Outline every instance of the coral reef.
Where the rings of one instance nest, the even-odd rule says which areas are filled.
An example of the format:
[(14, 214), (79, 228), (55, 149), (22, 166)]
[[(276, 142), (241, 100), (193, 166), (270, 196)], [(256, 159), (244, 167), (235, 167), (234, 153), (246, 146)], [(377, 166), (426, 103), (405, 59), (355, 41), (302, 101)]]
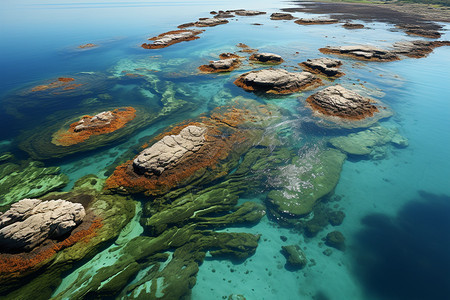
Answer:
[(167, 47), (180, 42), (187, 41), (195, 40), (199, 38), (198, 35), (204, 31), (202, 30), (176, 30), (174, 31), (170, 31), (151, 38), (149, 40), (154, 42), (150, 44), (145, 43), (141, 45), (142, 48), (147, 49), (158, 49)]
[(24, 161), (19, 164), (9, 162), (9, 163), (0, 164), (0, 199), (1, 197), (0, 206), (4, 206), (18, 201), (25, 198), (34, 198), (42, 196), (49, 192), (59, 190), (68, 184), (69, 178), (64, 174), (60, 174), (60, 167), (44, 167), (44, 164), (34, 161)]
[(69, 146), (83, 142), (90, 138), (93, 135), (99, 135), (111, 133), (125, 126), (125, 125), (136, 117), (136, 109), (132, 107), (127, 107), (123, 108), (119, 108), (109, 111), (102, 112), (93, 116), (83, 116), (80, 121), (71, 124), (68, 130), (61, 129), (53, 135), (52, 143), (59, 146)]
[(247, 91), (271, 94), (288, 94), (298, 92), (310, 88), (316, 87), (323, 82), (312, 74), (307, 72), (292, 73), (282, 69), (274, 69), (267, 69), (245, 73), (238, 77), (233, 83)]

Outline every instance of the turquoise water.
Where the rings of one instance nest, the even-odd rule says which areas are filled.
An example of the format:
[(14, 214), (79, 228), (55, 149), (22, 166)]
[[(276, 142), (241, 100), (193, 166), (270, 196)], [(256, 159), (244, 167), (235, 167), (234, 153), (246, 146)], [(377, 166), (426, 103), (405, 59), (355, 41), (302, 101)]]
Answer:
[[(7, 151), (14, 153), (17, 159), (29, 159), (28, 154), (18, 148), (18, 141), (24, 133), (44, 129), (48, 124), (110, 106), (140, 105), (156, 111), (160, 100), (142, 91), (141, 81), (121, 81), (117, 78), (125, 69), (148, 68), (156, 71), (153, 76), (171, 83), (187, 92), (181, 98), (189, 104), (189, 108), (143, 128), (105, 147), (45, 162), (47, 166), (58, 166), (71, 180), (65, 191), (69, 191), (76, 180), (87, 174), (94, 174), (104, 178), (106, 169), (117, 166), (117, 160), (130, 150), (139, 147), (146, 138), (162, 131), (170, 125), (193, 118), (218, 106), (227, 104), (230, 99), (219, 95), (224, 91), (232, 95), (256, 99), (261, 103), (273, 103), (287, 112), (292, 135), (288, 140), (293, 145), (312, 152), (315, 144), (325, 143), (329, 137), (343, 135), (350, 132), (310, 126), (310, 117), (302, 101), (310, 92), (273, 99), (260, 97), (245, 92), (232, 84), (234, 78), (252, 68), (247, 65), (226, 75), (199, 75), (197, 66), (217, 58), (218, 53), (238, 51), (235, 45), (241, 42), (261, 51), (280, 54), (285, 60), (284, 67), (291, 71), (303, 60), (324, 56), (316, 49), (329, 45), (366, 44), (387, 47), (397, 41), (414, 39), (384, 23), (367, 23), (364, 30), (347, 30), (338, 25), (299, 26), (291, 21), (270, 21), (269, 15), (291, 4), (280, 1), (139, 1), (73, 1), (65, 3), (54, 1), (6, 1), (0, 4), (1, 65), (0, 90), (2, 101), (0, 136), (0, 154)], [(408, 147), (399, 149), (388, 144), (382, 159), (364, 159), (349, 157), (345, 162), (333, 195), (341, 201), (330, 203), (346, 213), (344, 223), (335, 228), (330, 225), (314, 238), (307, 238), (294, 228), (283, 227), (272, 218), (265, 217), (254, 227), (234, 227), (218, 230), (225, 232), (246, 232), (262, 234), (255, 254), (242, 263), (213, 259), (208, 255), (198, 271), (196, 284), (192, 289), (192, 299), (224, 299), (233, 294), (240, 294), (251, 299), (446, 299), (450, 274), (450, 223), (450, 117), (450, 47), (440, 47), (427, 57), (386, 63), (360, 63), (346, 58), (342, 68), (346, 75), (335, 82), (381, 100), (395, 112), (393, 116), (380, 122), (382, 126), (394, 128), (409, 141)], [(209, 11), (239, 8), (265, 10), (267, 15), (233, 18), (229, 24), (208, 28), (198, 40), (180, 43), (160, 50), (145, 50), (139, 47), (148, 38), (173, 29), (178, 25), (209, 16)], [(97, 94), (108, 93), (112, 98), (87, 101), (88, 96), (61, 98), (47, 105), (34, 98), (14, 98), (20, 91), (57, 77), (69, 77), (80, 72), (94, 72), (112, 80), (93, 84), (91, 88)], [(131, 222), (116, 242), (93, 258), (69, 272), (53, 294), (69, 300), (71, 291), (61, 294), (84, 269), (95, 270), (118, 259), (112, 251), (143, 232), (137, 216)], [(286, 269), (281, 245), (299, 244), (309, 259), (307, 267), (297, 271)], [(328, 232), (338, 229), (346, 238), (346, 251), (333, 250), (330, 256), (324, 255), (325, 246), (322, 240)], [(265, 203), (267, 190), (241, 197), (240, 203), (247, 201)], [(98, 48), (79, 50), (76, 46), (88, 43), (99, 44)], [(446, 31), (441, 39), (450, 39), (450, 33)], [(295, 13), (299, 18), (307, 14)]]

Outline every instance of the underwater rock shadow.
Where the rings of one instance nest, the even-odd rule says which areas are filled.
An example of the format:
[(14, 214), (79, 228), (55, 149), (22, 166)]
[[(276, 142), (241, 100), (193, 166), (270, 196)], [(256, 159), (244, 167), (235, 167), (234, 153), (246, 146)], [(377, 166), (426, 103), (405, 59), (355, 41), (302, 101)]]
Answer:
[(373, 296), (377, 299), (409, 299), (447, 299), (450, 292), (450, 197), (446, 195), (437, 195), (422, 191), (418, 191), (420, 198), (408, 203), (400, 210), (395, 218), (380, 214), (374, 214), (364, 217), (362, 221), (364, 228), (356, 235), (353, 272), (361, 282), (368, 295)]

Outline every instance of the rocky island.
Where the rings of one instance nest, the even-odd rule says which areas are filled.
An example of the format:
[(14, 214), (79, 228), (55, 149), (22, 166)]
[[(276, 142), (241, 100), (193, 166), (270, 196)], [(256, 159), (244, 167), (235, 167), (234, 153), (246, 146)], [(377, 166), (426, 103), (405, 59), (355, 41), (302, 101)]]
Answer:
[(331, 78), (337, 78), (346, 75), (338, 69), (342, 64), (342, 61), (336, 59), (324, 58), (319, 58), (317, 59), (309, 59), (304, 62), (298, 64), (307, 71), (313, 73), (325, 76)]
[(198, 69), (202, 72), (207, 73), (213, 73), (228, 72), (232, 71), (240, 66), (240, 60), (237, 58), (226, 58), (224, 59), (217, 60), (215, 61), (211, 61), (209, 64), (200, 66)]
[(295, 23), (301, 25), (319, 25), (330, 24), (334, 24), (339, 22), (340, 21), (336, 19), (326, 18), (302, 18), (297, 20), (296, 19)]
[(281, 56), (273, 53), (254, 53), (256, 54), (252, 54), (249, 58), (250, 61), (259, 63), (263, 64), (274, 65), (280, 64), (284, 61)]
[(202, 33), (202, 30), (177, 30), (173, 31), (170, 31), (149, 39), (149, 40), (154, 42), (150, 44), (145, 43), (140, 46), (145, 49), (158, 49), (167, 47), (172, 45), (178, 43), (185, 41), (190, 41), (198, 39), (198, 35)]
[(358, 45), (354, 46), (344, 46), (332, 47), (320, 48), (319, 51), (325, 54), (334, 54), (339, 55), (346, 56), (360, 60), (371, 61), (378, 61), (382, 62), (399, 60), (400, 59), (395, 53), (391, 51), (378, 48), (373, 46), (363, 45)]

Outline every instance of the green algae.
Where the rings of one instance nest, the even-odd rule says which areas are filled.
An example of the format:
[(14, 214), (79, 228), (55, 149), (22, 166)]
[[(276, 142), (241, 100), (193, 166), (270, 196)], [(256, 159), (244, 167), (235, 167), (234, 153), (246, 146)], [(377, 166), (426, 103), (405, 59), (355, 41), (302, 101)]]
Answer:
[(64, 174), (60, 174), (60, 167), (45, 167), (41, 162), (33, 161), (25, 161), (20, 164), (8, 163), (0, 164), (0, 198), (2, 199), (0, 202), (0, 206), (5, 206), (26, 198), (37, 198), (46, 194), (49, 192), (61, 189), (68, 184), (69, 178)]
[(314, 206), (320, 199), (333, 191), (339, 180), (342, 165), (347, 155), (335, 149), (326, 149), (324, 150), (317, 150), (312, 153), (308, 153), (302, 157), (297, 156), (292, 159), (292, 163), (279, 169), (279, 173), (273, 180), (272, 185), (280, 188), (270, 191), (268, 195), (268, 201), (271, 207), (270, 211), (276, 215), (285, 215), (293, 217), (299, 217), (307, 215), (313, 210)]
[(390, 129), (378, 125), (357, 133), (353, 133), (346, 136), (337, 137), (330, 139), (330, 144), (345, 153), (353, 155), (370, 156), (373, 158), (379, 158), (385, 156), (385, 150), (383, 146), (390, 143), (398, 147), (406, 147), (408, 144), (408, 140), (399, 134), (397, 129)]

